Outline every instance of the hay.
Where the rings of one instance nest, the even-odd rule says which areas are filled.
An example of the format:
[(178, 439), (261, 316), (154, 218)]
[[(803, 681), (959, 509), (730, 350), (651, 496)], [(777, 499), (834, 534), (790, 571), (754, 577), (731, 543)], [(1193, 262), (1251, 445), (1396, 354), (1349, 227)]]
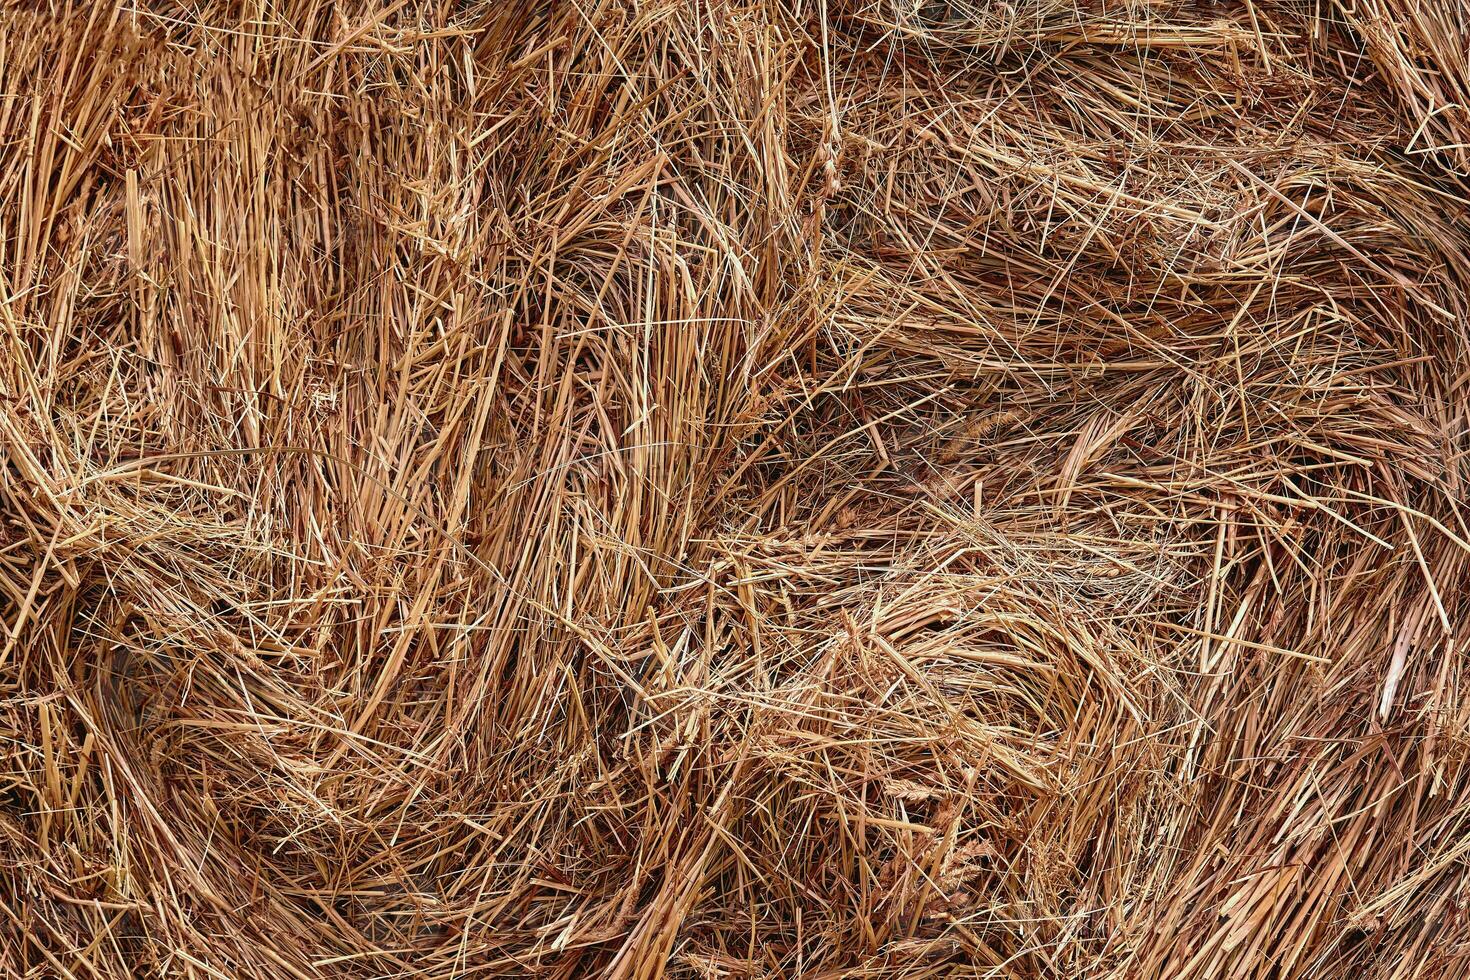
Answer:
[(6, 4), (0, 49), (0, 976), (20, 978), (763, 977), (1230, 978), (1455, 978), (1470, 975), (1470, 528), (1465, 518), (1470, 459), (1470, 18), (1458, 0), (1085, 0), (498, 0), (200, 0)]

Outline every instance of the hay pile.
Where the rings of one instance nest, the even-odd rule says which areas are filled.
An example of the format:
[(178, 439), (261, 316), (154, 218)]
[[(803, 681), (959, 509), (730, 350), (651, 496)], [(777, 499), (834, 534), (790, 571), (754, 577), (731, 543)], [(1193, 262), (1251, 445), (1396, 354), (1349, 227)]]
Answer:
[(0, 28), (0, 970), (4, 978), (932, 977), (1061, 978), (1460, 978), (1470, 974), (1470, 14), (1458, 0), (565, 0), (190, 0), (7, 4)]

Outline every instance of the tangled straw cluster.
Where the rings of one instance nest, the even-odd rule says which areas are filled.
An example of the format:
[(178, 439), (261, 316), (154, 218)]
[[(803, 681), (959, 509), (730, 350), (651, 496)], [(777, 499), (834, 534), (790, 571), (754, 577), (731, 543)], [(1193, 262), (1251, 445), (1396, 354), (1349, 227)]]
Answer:
[(0, 36), (0, 976), (20, 978), (907, 978), (966, 976), (1037, 980), (1452, 980), (1470, 975), (1470, 200), (1470, 12), (1457, 0), (565, 0), (96, 0), (5, 3)]

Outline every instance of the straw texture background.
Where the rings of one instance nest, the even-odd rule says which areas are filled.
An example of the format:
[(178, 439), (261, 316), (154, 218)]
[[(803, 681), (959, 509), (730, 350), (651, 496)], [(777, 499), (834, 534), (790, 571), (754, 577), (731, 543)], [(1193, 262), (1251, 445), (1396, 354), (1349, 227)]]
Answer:
[(1457, 0), (197, 0), (35, 1), (0, 5), (0, 978), (227, 980), (516, 977), (1191, 980), (1456, 980), (1470, 976), (1470, 202), (1470, 11)]

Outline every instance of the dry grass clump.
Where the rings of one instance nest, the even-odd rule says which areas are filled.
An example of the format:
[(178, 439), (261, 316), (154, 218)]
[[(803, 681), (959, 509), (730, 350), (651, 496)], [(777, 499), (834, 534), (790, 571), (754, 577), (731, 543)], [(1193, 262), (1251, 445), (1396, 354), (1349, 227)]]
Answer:
[(8, 2), (0, 25), (0, 976), (17, 978), (924, 977), (1258, 980), (1470, 977), (1470, 524), (1470, 18), (1451, 1), (575, 0)]

